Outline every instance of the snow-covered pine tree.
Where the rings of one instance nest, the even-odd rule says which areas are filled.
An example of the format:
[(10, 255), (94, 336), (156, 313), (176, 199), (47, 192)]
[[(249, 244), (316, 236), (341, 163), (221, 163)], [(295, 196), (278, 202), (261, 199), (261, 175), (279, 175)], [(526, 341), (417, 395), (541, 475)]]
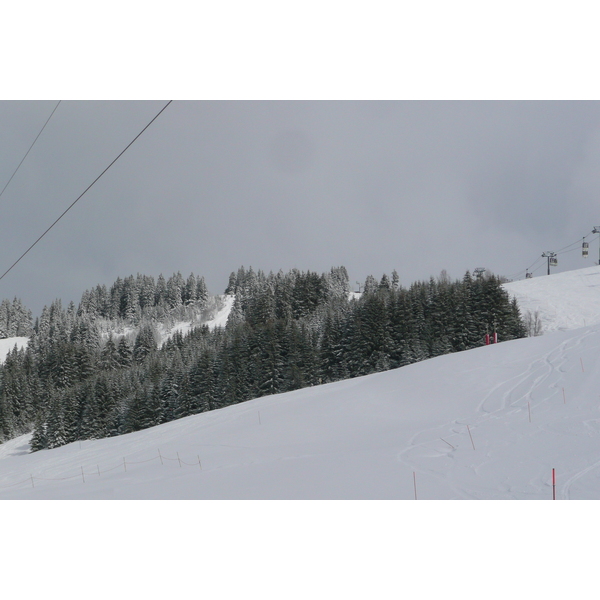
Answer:
[(144, 324), (139, 330), (134, 344), (133, 353), (133, 358), (137, 363), (141, 363), (157, 349), (157, 345), (154, 328), (149, 324)]

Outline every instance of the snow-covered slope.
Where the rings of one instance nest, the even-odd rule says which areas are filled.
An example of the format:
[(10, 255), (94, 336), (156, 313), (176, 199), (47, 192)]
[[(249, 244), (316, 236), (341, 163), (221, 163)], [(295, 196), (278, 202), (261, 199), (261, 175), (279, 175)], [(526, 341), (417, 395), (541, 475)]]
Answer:
[(236, 296), (228, 295), (222, 295), (224, 296), (214, 297), (215, 307), (213, 310), (215, 313), (206, 320), (201, 320), (192, 322), (188, 321), (175, 322), (172, 326), (159, 325), (158, 330), (161, 345), (165, 343), (177, 330), (185, 335), (194, 328), (203, 325), (208, 326), (211, 330), (217, 327), (225, 327)]
[[(547, 499), (551, 494), (551, 470), (555, 467), (558, 478), (556, 491), (559, 498), (600, 498), (600, 300), (595, 282), (600, 283), (600, 266), (506, 285), (509, 292), (530, 300), (523, 310), (539, 309), (549, 334), (440, 357), (384, 373), (259, 399), (116, 438), (80, 442), (52, 450), (30, 454), (27, 435), (0, 446), (0, 498), (296, 498), (447, 499), (462, 498)], [(223, 323), (232, 305), (230, 299), (213, 321), (215, 326)], [(586, 318), (586, 327), (574, 328)]]
[(205, 323), (211, 330), (217, 327), (225, 327), (227, 321), (235, 300), (235, 295), (225, 295), (221, 297), (222, 301), (222, 307), (214, 316), (214, 317)]
[(588, 268), (541, 276), (505, 284), (504, 287), (511, 295), (516, 297), (522, 314), (539, 312), (543, 332), (572, 329), (600, 323), (600, 265)]
[(513, 341), (428, 360), (393, 371), (259, 399), (116, 438), (70, 444), (66, 447), (29, 454), (27, 435), (0, 446), (0, 498), (82, 498), (345, 499), (410, 499), (416, 496), (423, 499), (548, 499), (552, 496), (551, 469), (556, 468), (558, 498), (600, 498), (600, 325)]

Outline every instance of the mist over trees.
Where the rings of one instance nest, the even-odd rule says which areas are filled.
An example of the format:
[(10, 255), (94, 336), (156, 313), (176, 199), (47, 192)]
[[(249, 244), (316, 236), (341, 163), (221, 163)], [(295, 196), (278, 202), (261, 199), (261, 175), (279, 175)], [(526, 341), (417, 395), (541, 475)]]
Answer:
[(10, 352), (0, 370), (0, 436), (4, 440), (33, 430), (32, 451), (55, 447), (81, 439), (93, 439), (135, 431), (187, 416), (263, 396), (396, 368), (428, 358), (484, 345), (485, 335), (497, 332), (500, 342), (528, 334), (515, 300), (511, 302), (498, 277), (465, 275), (462, 280), (451, 281), (446, 274), (402, 288), (397, 271), (379, 278), (367, 277), (361, 294), (351, 293), (347, 269), (338, 266), (323, 274), (295, 270), (273, 274), (242, 267), (231, 273), (225, 293), (235, 298), (226, 326), (211, 330), (205, 325), (195, 326), (185, 335), (177, 331), (161, 346), (157, 326), (182, 321), (199, 323), (207, 318), (210, 299), (203, 278), (191, 274), (186, 280), (179, 272), (168, 279), (139, 275), (117, 280), (108, 288), (102, 284), (84, 292), (78, 306), (54, 301), (32, 325), (31, 314), (17, 300), (0, 304), (0, 332), (3, 337), (30, 335), (28, 347)]

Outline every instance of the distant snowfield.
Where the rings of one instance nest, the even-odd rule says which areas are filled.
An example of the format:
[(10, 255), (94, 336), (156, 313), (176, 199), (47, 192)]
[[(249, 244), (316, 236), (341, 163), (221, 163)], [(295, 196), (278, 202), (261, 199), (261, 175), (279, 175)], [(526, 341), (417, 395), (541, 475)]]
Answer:
[(226, 295), (222, 297), (223, 304), (223, 308), (217, 312), (217, 314), (210, 320), (205, 323), (211, 330), (215, 329), (217, 327), (225, 327), (227, 321), (235, 300), (235, 295)]
[(209, 329), (213, 330), (217, 327), (225, 327), (230, 312), (233, 306), (235, 296), (229, 295), (224, 295), (219, 298), (223, 305), (221, 309), (217, 311), (213, 318), (207, 321), (202, 323), (186, 321), (178, 322), (168, 329), (162, 326), (159, 327), (159, 334), (161, 337), (161, 345), (165, 343), (174, 333), (178, 331), (185, 335), (193, 329), (202, 325), (206, 325)]
[(544, 333), (559, 330), (568, 330), (591, 325), (600, 324), (600, 265), (587, 268), (549, 275), (545, 275), (510, 283), (504, 284), (504, 288), (511, 296), (515, 296), (523, 316), (529, 311), (533, 314), (539, 311)]

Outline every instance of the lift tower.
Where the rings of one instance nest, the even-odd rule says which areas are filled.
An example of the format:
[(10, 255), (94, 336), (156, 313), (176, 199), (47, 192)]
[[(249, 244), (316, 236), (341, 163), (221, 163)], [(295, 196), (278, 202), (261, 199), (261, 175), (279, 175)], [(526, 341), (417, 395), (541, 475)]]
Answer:
[(550, 275), (550, 266), (556, 266), (557, 264), (556, 252), (545, 251), (541, 256), (543, 257), (547, 257), (548, 259), (548, 275)]
[[(600, 227), (596, 226), (595, 226), (592, 231), (592, 233), (600, 233)], [(600, 266), (600, 247), (599, 250), (599, 259), (598, 263)]]

